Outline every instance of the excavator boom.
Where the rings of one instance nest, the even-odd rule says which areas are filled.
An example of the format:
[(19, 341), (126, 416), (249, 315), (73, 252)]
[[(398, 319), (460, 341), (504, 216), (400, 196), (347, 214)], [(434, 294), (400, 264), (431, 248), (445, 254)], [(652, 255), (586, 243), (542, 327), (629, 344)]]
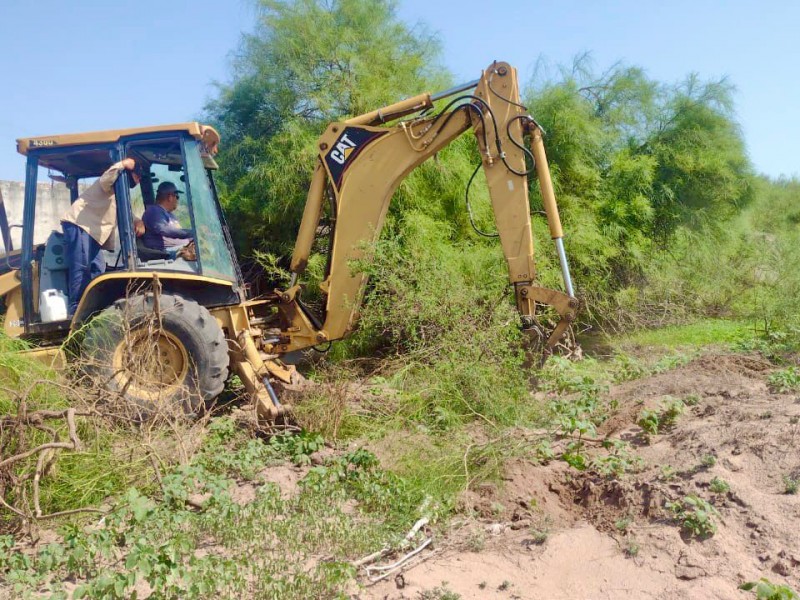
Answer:
[[(366, 248), (379, 237), (391, 199), (399, 184), (411, 171), (470, 128), (476, 136), (500, 239), (524, 327), (533, 327), (537, 303), (552, 305), (562, 318), (547, 342), (548, 349), (553, 347), (575, 316), (579, 302), (574, 296), (562, 240), (563, 235), (539, 127), (520, 102), (516, 69), (507, 64), (495, 62), (475, 81), (437, 95), (423, 94), (342, 122), (331, 123), (318, 141), (319, 158), (312, 180), (291, 263), (293, 275), (291, 287), (279, 294), (279, 309), (286, 327), (276, 351), (283, 353), (342, 338), (353, 329), (366, 282), (364, 273), (353, 273), (348, 264), (363, 257)], [(535, 166), (550, 230), (562, 265), (566, 293), (537, 287), (529, 204), (526, 153)], [(323, 322), (315, 318), (300, 302), (298, 279), (307, 266), (325, 201), (331, 201), (332, 238), (328, 269), (321, 287), (328, 298)], [(386, 127), (381, 124), (431, 109), (437, 99), (455, 96), (439, 114), (406, 118)], [(531, 138), (531, 150), (522, 144), (525, 135)]]

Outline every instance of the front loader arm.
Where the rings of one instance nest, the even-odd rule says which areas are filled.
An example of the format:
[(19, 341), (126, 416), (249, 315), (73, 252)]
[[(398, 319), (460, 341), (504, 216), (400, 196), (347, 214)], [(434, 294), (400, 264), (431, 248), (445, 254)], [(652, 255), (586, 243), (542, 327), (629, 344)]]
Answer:
[[(349, 120), (330, 124), (318, 141), (319, 155), (291, 263), (293, 279), (290, 289), (279, 293), (279, 310), (286, 328), (275, 350), (283, 353), (342, 338), (353, 328), (366, 282), (365, 274), (352, 272), (350, 262), (362, 258), (366, 250), (380, 235), (392, 196), (400, 183), (411, 171), (468, 129), (473, 129), (478, 141), (497, 227), (524, 326), (532, 326), (537, 302), (553, 305), (562, 316), (563, 328), (560, 324), (547, 343), (550, 348), (562, 336), (578, 305), (571, 291), (565, 257), (562, 261), (568, 294), (533, 286), (536, 278), (523, 135), (532, 134), (536, 167), (553, 238), (560, 240), (562, 234), (539, 129), (520, 103), (516, 70), (505, 63), (494, 63), (477, 82), (437, 96), (444, 97), (475, 86), (475, 92), (452, 100), (449, 108), (434, 116), (423, 116), (380, 128), (377, 124), (432, 107), (436, 97), (425, 94)], [(301, 306), (296, 279), (306, 268), (325, 200), (331, 200), (333, 228), (328, 269), (320, 288), (328, 295), (324, 323), (320, 323)]]

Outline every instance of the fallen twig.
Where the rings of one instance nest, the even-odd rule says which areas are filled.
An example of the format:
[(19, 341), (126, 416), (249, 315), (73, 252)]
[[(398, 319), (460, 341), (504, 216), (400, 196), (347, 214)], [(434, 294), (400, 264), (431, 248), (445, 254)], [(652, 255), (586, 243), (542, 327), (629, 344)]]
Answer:
[[(351, 563), (354, 567), (359, 568), (387, 555), (391, 552), (391, 548), (387, 546), (382, 549)], [(412, 527), (406, 535), (402, 547), (407, 547), (409, 543), (422, 527), (428, 524), (429, 520), (428, 517), (422, 517)]]
[(61, 511), (56, 512), (43, 515), (36, 517), (36, 520), (44, 520), (75, 514), (89, 512), (94, 513), (105, 514), (109, 512), (101, 509), (86, 507), (83, 508), (79, 508)]
[(51, 442), (49, 443), (42, 444), (30, 450), (10, 457), (0, 462), (0, 468), (2, 468), (31, 456), (46, 449), (76, 449), (72, 442)]
[[(412, 558), (419, 553), (430, 544), (432, 543), (433, 539), (431, 538), (426, 538), (426, 540), (416, 548), (402, 557), (401, 559), (389, 565), (375, 566), (369, 566), (365, 568), (369, 579), (373, 582), (377, 582), (393, 573), (399, 569)], [(373, 571), (386, 571), (381, 575), (375, 578), (374, 578), (369, 575)]]
[(0, 494), (0, 502), (4, 507), (17, 515), (26, 521), (29, 520), (29, 516), (7, 503)]
[(351, 563), (354, 567), (359, 568), (372, 562), (386, 555), (391, 551), (389, 547), (384, 547), (384, 548), (360, 559)]
[[(31, 509), (23, 510), (8, 503), (4, 498), (0, 497), (3, 506), (26, 521), (36, 520), (80, 512), (85, 509), (79, 509), (44, 515), (42, 513), (40, 497), (40, 483), (42, 478), (51, 467), (55, 458), (55, 451), (60, 449), (78, 451), (83, 447), (77, 432), (76, 416), (95, 414), (91, 412), (79, 411), (72, 407), (61, 410), (42, 410), (28, 411), (27, 398), (36, 384), (51, 382), (35, 381), (28, 388), (25, 394), (19, 397), (18, 411), (16, 417), (7, 415), (0, 418), (0, 431), (7, 426), (16, 431), (15, 441), (17, 449), (24, 447), (26, 426), (43, 432), (52, 437), (52, 441), (41, 444), (33, 448), (8, 457), (0, 462), (0, 470), (7, 469), (13, 465), (38, 454), (33, 474), (27, 473), (17, 477), (11, 474), (14, 486), (21, 494), (22, 504), (27, 506), (25, 488), (21, 484), (32, 479), (33, 505), (33, 514), (29, 514)], [(67, 425), (70, 442), (60, 441), (58, 432), (55, 428), (47, 426), (43, 422), (55, 419), (64, 419)]]

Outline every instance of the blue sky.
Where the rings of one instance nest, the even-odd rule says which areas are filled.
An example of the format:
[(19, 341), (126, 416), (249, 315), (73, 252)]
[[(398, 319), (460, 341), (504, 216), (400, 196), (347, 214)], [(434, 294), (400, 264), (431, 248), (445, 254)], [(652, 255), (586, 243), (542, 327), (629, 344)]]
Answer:
[[(421, 23), (440, 35), (446, 65), (460, 82), (474, 79), (494, 59), (506, 60), (519, 68), (522, 81), (527, 81), (540, 57), (553, 65), (570, 62), (577, 53), (590, 52), (599, 71), (619, 61), (644, 68), (651, 77), (666, 82), (677, 82), (693, 71), (710, 80), (726, 76), (736, 87), (736, 108), (751, 158), (758, 171), (775, 177), (800, 175), (800, 161), (794, 147), (800, 136), (800, 84), (798, 80), (800, 3), (788, 1), (614, 1), (566, 0), (546, 2), (530, 0), (459, 1), (399, 0), (399, 16), (410, 23)], [(147, 0), (107, 2), (96, 0), (0, 0), (0, 179), (23, 179), (25, 161), (14, 151), (17, 137), (178, 122), (198, 117), (206, 100), (214, 94), (213, 82), (226, 80), (231, 53), (236, 49), (241, 32), (252, 29), (256, 14), (250, 0)]]

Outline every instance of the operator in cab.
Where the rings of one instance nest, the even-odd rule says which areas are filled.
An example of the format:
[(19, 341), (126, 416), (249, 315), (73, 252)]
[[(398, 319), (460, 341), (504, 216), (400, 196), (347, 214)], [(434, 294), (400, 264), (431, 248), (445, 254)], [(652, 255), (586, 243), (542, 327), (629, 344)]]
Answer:
[(147, 207), (142, 217), (146, 231), (142, 237), (142, 243), (149, 248), (166, 252), (173, 258), (179, 257), (189, 260), (196, 260), (192, 230), (181, 228), (180, 224), (173, 214), (178, 207), (180, 191), (173, 182), (164, 181), (157, 188), (155, 203)]
[(81, 194), (64, 214), (61, 219), (66, 249), (66, 257), (68, 269), (68, 316), (73, 315), (84, 292), (90, 281), (105, 271), (106, 267), (101, 248), (113, 251), (117, 221), (116, 201), (114, 193), (114, 185), (122, 170), (129, 170), (131, 187), (135, 187), (140, 182), (141, 174), (140, 167), (133, 158), (126, 158), (110, 166), (96, 181)]

